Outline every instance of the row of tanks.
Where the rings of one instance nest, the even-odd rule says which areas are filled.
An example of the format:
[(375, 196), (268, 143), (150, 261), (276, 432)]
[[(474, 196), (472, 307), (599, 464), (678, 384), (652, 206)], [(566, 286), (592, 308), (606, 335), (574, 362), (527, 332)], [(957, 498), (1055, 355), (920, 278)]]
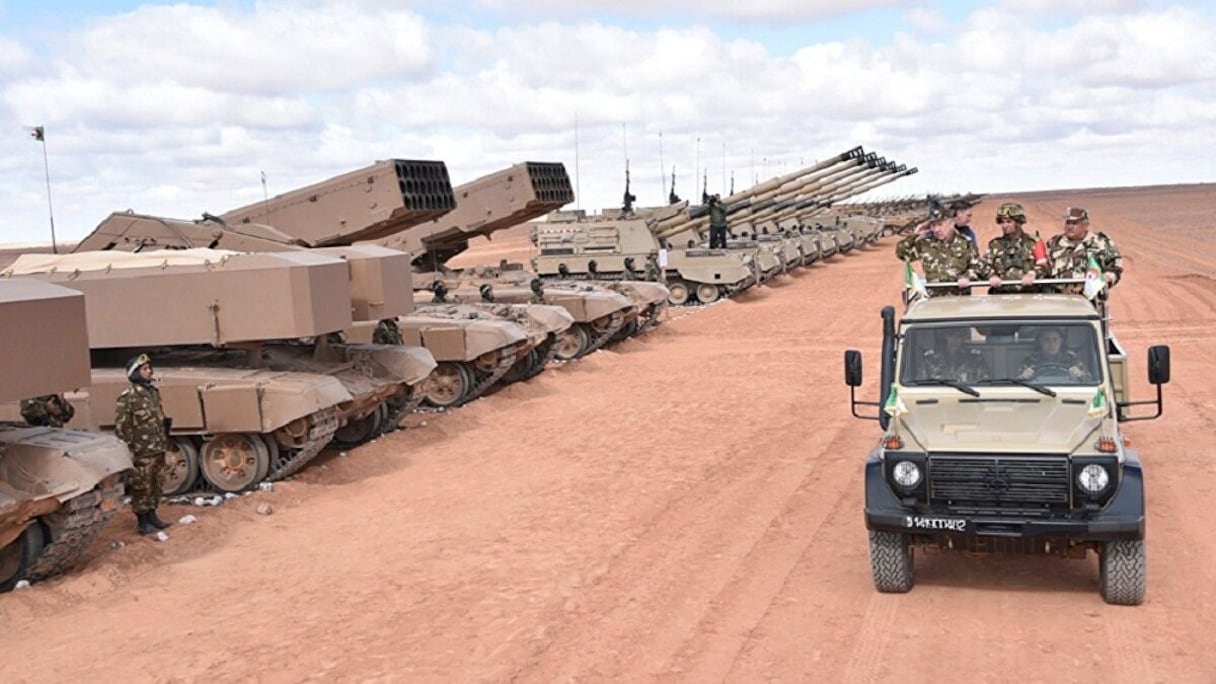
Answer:
[[(216, 215), (188, 221), (127, 211), (112, 213), (68, 255), (24, 255), (0, 273), (0, 286), (14, 292), (70, 291), (78, 324), (74, 339), (77, 364), (39, 383), (28, 382), (25, 364), (5, 369), (0, 421), (18, 422), (18, 399), (60, 391), (77, 409), (67, 429), (7, 428), (0, 450), (0, 521), (1, 581), (42, 578), (70, 565), (118, 506), (131, 455), (113, 436), (113, 405), (126, 383), (124, 361), (137, 351), (152, 354), (167, 415), (173, 418), (164, 492), (241, 492), (294, 474), (328, 446), (348, 450), (398, 427), (403, 416), (424, 404), (439, 410), (463, 405), (506, 383), (525, 381), (541, 373), (551, 361), (571, 361), (656, 327), (681, 284), (661, 274), (644, 277), (625, 259), (619, 272), (548, 273), (504, 260), (496, 267), (454, 268), (448, 262), (469, 248), (469, 240), (552, 216), (574, 196), (563, 164), (524, 162), (453, 188), (443, 162), (391, 159)], [(808, 201), (804, 193), (818, 192), (817, 210), (859, 191), (868, 182), (904, 171), (857, 149), (838, 159), (767, 183), (729, 201), (766, 236), (765, 219), (809, 216), (790, 206), (776, 213), (770, 199)], [(636, 221), (697, 232), (700, 214), (664, 208)], [(718, 280), (727, 265), (749, 274), (772, 252), (752, 247), (732, 250), (727, 262), (711, 265)], [(63, 355), (66, 347), (33, 338), (26, 350)], [(13, 321), (7, 329), (35, 330), (29, 321)], [(13, 348), (2, 359), (22, 359), (22, 350)]]
[(882, 237), (883, 220), (841, 202), (917, 172), (856, 147), (811, 166), (759, 184), (724, 199), (729, 231), (725, 248), (709, 246), (708, 204), (693, 206), (684, 200), (667, 206), (634, 209), (628, 201), (622, 210), (607, 210), (592, 218), (576, 212), (556, 212), (543, 221), (530, 222), (530, 237), (539, 252), (532, 260), (532, 269), (543, 279), (580, 279), (609, 280), (633, 277), (646, 264), (668, 287), (670, 305), (709, 304), (790, 271), (873, 242)]

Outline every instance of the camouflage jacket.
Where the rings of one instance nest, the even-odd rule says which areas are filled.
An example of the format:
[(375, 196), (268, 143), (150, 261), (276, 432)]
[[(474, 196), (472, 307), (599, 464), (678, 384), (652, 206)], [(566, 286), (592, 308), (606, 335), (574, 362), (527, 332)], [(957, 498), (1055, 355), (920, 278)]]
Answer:
[(132, 383), (117, 397), (115, 416), (115, 432), (119, 439), (126, 443), (134, 456), (141, 456), (166, 452), (168, 448), (168, 437), (164, 421), (164, 415), (159, 392), (154, 386), (137, 383)]
[(967, 383), (991, 378), (991, 372), (985, 364), (982, 354), (977, 350), (967, 350), (955, 355), (929, 349), (923, 354), (920, 379), (931, 379), (954, 380)]
[(372, 342), (376, 344), (393, 345), (400, 345), (404, 344), (402, 336), (396, 322), (390, 319), (386, 319), (378, 322), (372, 337)]
[[(1088, 268), (1088, 255), (1092, 252), (1098, 265), (1104, 273), (1113, 273), (1115, 277), (1114, 285), (1120, 281), (1123, 270), (1121, 254), (1111, 240), (1102, 233), (1087, 233), (1082, 240), (1074, 242), (1062, 234), (1054, 236), (1046, 243), (1052, 278), (1083, 278)], [(1058, 291), (1068, 293), (1082, 293), (1083, 284), (1057, 285)]]
[(1091, 375), (1079, 358), (1074, 352), (1063, 349), (1057, 358), (1049, 358), (1037, 350), (1023, 360), (1019, 367), (1019, 375), (1028, 368), (1034, 368), (1037, 372), (1040, 368), (1051, 366), (1069, 369), (1077, 368), (1082, 371), (1081, 380), (1092, 380)]
[[(1048, 269), (1045, 265), (1036, 267), (1034, 257), (1035, 238), (1023, 233), (1020, 237), (1012, 239), (1002, 235), (989, 241), (983, 261), (990, 277), (994, 275), (1004, 280), (1020, 280), (1026, 273), (1034, 272), (1036, 278), (1044, 278), (1048, 276)], [(999, 288), (993, 288), (991, 292), (1007, 292), (1034, 291), (1038, 288), (1031, 287), (1024, 289), (1020, 286), (1006, 286)]]
[[(20, 413), (27, 423), (32, 426), (46, 426), (60, 428), (70, 421), (74, 415), (74, 407), (65, 399), (56, 394), (51, 394), (25, 399), (20, 402)], [(60, 408), (60, 414), (56, 415), (47, 411), (47, 404), (52, 401), (57, 402)]]
[(648, 281), (658, 281), (660, 274), (657, 258), (647, 257), (644, 268), (644, 279)]
[[(965, 276), (973, 280), (987, 276), (987, 269), (979, 258), (978, 253), (971, 241), (956, 232), (950, 239), (945, 241), (939, 240), (931, 235), (923, 236), (914, 233), (904, 238), (897, 244), (895, 252), (897, 257), (902, 260), (920, 260), (927, 282), (954, 282)], [(958, 288), (933, 288), (929, 290), (930, 296), (945, 294), (959, 294)]]
[(710, 226), (727, 227), (727, 208), (724, 202), (719, 201), (718, 203), (709, 207), (709, 222)]

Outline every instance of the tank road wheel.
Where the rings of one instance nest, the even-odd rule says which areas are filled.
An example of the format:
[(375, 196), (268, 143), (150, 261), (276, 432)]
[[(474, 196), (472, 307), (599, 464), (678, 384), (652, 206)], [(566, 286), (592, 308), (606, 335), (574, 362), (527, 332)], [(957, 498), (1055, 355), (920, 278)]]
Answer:
[(1104, 542), (1100, 551), (1099, 574), (1099, 586), (1102, 597), (1108, 603), (1120, 605), (1138, 605), (1143, 602), (1146, 591), (1146, 563), (1145, 542), (1141, 540), (1136, 541), (1127, 540)]
[(425, 394), (425, 400), (428, 404), (440, 408), (447, 408), (456, 406), (471, 389), (475, 382), (471, 371), (463, 364), (448, 362), (440, 362), (428, 378)]
[(576, 324), (558, 334), (555, 357), (562, 361), (569, 361), (579, 357), (587, 350), (591, 343), (591, 336), (582, 325)]
[(903, 593), (911, 590), (914, 583), (913, 554), (906, 537), (902, 534), (887, 532), (869, 531), (869, 548), (873, 581), (877, 590), (884, 593)]
[(162, 476), (162, 487), (164, 495), (169, 496), (177, 495), (189, 492), (196, 482), (199, 472), (199, 451), (191, 439), (184, 437), (177, 437), (172, 439), (171, 449), (166, 452), (166, 466)]
[(209, 483), (222, 492), (238, 492), (253, 488), (270, 469), (270, 451), (265, 442), (257, 435), (242, 433), (221, 433), (205, 442), (200, 457), (200, 469), (204, 477)]
[(676, 281), (668, 284), (669, 293), (668, 300), (671, 305), (680, 306), (685, 304), (689, 301), (691, 294), (689, 286), (685, 283), (681, 281)]
[(709, 304), (717, 301), (721, 294), (718, 286), (710, 283), (704, 283), (697, 286), (696, 293), (698, 300), (705, 304)]
[(14, 588), (17, 582), (25, 578), (27, 573), (36, 563), (42, 554), (45, 542), (42, 526), (34, 519), (18, 537), (0, 550), (0, 592), (8, 591)]
[(361, 418), (350, 420), (335, 433), (331, 443), (341, 449), (353, 448), (368, 442), (379, 434), (385, 412), (383, 403), (377, 405), (375, 409)]

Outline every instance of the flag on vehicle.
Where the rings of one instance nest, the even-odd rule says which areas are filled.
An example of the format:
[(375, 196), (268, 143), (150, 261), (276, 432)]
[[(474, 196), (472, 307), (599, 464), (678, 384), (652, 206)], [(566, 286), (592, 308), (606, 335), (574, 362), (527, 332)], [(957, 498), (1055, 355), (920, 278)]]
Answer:
[(1108, 404), (1106, 398), (1104, 386), (1099, 386), (1091, 402), (1087, 411), (1088, 416), (1092, 418), (1100, 418), (1105, 416), (1108, 412)]
[(37, 126), (30, 129), (30, 136), (37, 141), (44, 141), (44, 126)]
[(1048, 262), (1047, 257), (1047, 251), (1045, 243), (1039, 236), (1036, 230), (1035, 241), (1033, 249), (1033, 255), (1035, 266), (1046, 266)]
[(909, 293), (909, 301), (913, 299), (915, 294), (923, 298), (928, 298), (928, 294), (924, 279), (911, 266), (911, 262), (905, 259), (905, 288)]
[(883, 408), (884, 412), (893, 417), (897, 417), (904, 414), (909, 413), (906, 405), (898, 394), (898, 385), (892, 384), (888, 397)]
[(1094, 257), (1091, 251), (1087, 256), (1087, 269), (1085, 273), (1084, 280), (1083, 293), (1087, 299), (1093, 300), (1105, 288), (1105, 281), (1100, 267)]

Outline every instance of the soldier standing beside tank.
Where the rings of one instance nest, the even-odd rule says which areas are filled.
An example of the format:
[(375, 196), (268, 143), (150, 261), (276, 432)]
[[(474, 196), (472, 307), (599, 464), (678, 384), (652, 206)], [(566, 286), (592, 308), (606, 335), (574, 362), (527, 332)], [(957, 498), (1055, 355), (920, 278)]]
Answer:
[[(989, 294), (1022, 293), (1038, 292), (1040, 288), (1033, 286), (1036, 277), (1048, 276), (1046, 258), (1036, 259), (1035, 248), (1037, 240), (1023, 231), (1026, 218), (1023, 207), (1017, 203), (1004, 203), (997, 209), (996, 221), (1003, 234), (989, 241), (984, 258), (986, 269), (991, 273)], [(1021, 285), (1000, 286), (1001, 280), (1021, 280)]]
[[(1088, 233), (1089, 221), (1088, 213), (1084, 208), (1070, 207), (1065, 214), (1064, 233), (1053, 236), (1047, 243), (1047, 251), (1053, 277), (1063, 279), (1084, 278), (1088, 268), (1089, 258), (1091, 254), (1102, 273), (1106, 287), (1112, 287), (1120, 281), (1123, 270), (1121, 254), (1113, 242), (1101, 232), (1093, 234)], [(1076, 283), (1055, 286), (1059, 292), (1074, 294), (1083, 293), (1084, 284)]]
[(74, 407), (65, 399), (57, 394), (50, 394), (22, 400), (20, 404), (20, 411), (22, 416), (30, 426), (45, 426), (57, 428), (61, 428), (74, 417)]
[(957, 287), (944, 287), (933, 288), (928, 291), (929, 296), (958, 295), (969, 288), (972, 279), (986, 274), (986, 268), (979, 258), (976, 248), (967, 238), (956, 232), (953, 220), (939, 213), (897, 244), (895, 252), (898, 259), (905, 261), (920, 260), (926, 280), (931, 283), (957, 282)]
[(662, 273), (658, 261), (658, 253), (652, 249), (647, 255), (645, 263), (644, 272), (645, 280), (650, 281), (659, 282), (663, 280)]
[(727, 206), (721, 200), (719, 194), (715, 194), (710, 197), (708, 202), (709, 210), (709, 220), (710, 232), (709, 247), (725, 249), (727, 237)]
[(133, 456), (134, 469), (127, 482), (127, 490), (131, 497), (131, 506), (137, 517), (137, 531), (141, 534), (152, 534), (171, 525), (159, 519), (156, 513), (162, 494), (162, 474), (165, 468), (165, 453), (169, 446), (168, 435), (172, 419), (165, 417), (159, 391), (152, 383), (153, 371), (148, 354), (139, 354), (128, 363), (126, 370), (130, 384), (117, 398), (115, 414), (115, 434), (127, 445)]

